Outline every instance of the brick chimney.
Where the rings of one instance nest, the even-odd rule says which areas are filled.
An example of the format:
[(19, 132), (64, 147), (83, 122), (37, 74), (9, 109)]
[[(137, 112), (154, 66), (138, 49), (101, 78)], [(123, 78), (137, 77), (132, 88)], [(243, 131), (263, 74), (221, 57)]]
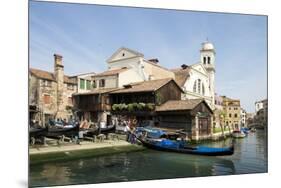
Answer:
[(62, 56), (57, 54), (54, 54), (54, 67), (55, 71), (54, 73), (57, 84), (57, 88), (56, 92), (57, 96), (57, 113), (56, 118), (65, 118), (64, 114), (65, 110), (63, 98), (64, 86), (64, 67), (62, 63)]

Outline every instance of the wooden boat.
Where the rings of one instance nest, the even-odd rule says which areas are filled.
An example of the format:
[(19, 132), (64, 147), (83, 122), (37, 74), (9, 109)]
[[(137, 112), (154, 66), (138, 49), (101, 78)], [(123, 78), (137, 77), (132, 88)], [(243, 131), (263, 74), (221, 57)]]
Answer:
[(32, 125), (29, 129), (29, 140), (31, 145), (34, 145), (36, 141), (40, 140), (41, 143), (44, 143), (45, 138), (47, 131), (47, 127), (33, 126)]
[(91, 137), (95, 135), (102, 134), (114, 133), (116, 129), (116, 126), (114, 125), (110, 125), (104, 128), (91, 128), (83, 130), (84, 132), (85, 130), (85, 134), (84, 135), (86, 136), (90, 136)]
[(79, 126), (68, 126), (64, 127), (62, 126), (48, 126), (47, 129), (46, 137), (52, 138), (61, 137), (59, 136), (64, 136), (71, 137), (78, 136), (79, 130)]
[(30, 139), (32, 137), (36, 138), (38, 137), (45, 136), (47, 132), (47, 127), (30, 127), (29, 131), (29, 135)]
[(241, 131), (237, 130), (235, 131), (233, 131), (232, 136), (232, 137), (237, 138), (243, 138), (247, 135)]
[(232, 155), (234, 152), (234, 147), (233, 145), (229, 147), (223, 148), (217, 148), (202, 146), (189, 146), (182, 143), (184, 142), (178, 141), (173, 141), (165, 139), (147, 139), (137, 138), (145, 147), (161, 151), (174, 152), (188, 154), (204, 155), (211, 156), (215, 156)]

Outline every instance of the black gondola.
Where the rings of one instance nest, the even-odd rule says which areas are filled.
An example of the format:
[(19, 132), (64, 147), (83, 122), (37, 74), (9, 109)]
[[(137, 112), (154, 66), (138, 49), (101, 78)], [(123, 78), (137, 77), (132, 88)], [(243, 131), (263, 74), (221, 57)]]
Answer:
[(41, 143), (44, 143), (44, 138), (47, 132), (47, 127), (31, 126), (29, 129), (29, 138), (31, 145), (34, 145), (36, 141), (36, 140), (40, 140)]
[(85, 136), (89, 136), (91, 137), (95, 135), (102, 134), (114, 133), (116, 129), (116, 126), (115, 125), (112, 125), (108, 126), (104, 128), (91, 128), (83, 130), (85, 131), (85, 135), (84, 133)]
[(48, 130), (47, 131), (47, 127), (30, 127), (29, 131), (29, 135), (30, 139), (32, 137), (36, 138), (38, 137), (45, 136)]
[(61, 126), (63, 127), (55, 126), (48, 126), (47, 131), (46, 137), (52, 138), (56, 138), (61, 136), (72, 137), (78, 136), (79, 130), (79, 126), (75, 125), (77, 126), (69, 127), (65, 127)]

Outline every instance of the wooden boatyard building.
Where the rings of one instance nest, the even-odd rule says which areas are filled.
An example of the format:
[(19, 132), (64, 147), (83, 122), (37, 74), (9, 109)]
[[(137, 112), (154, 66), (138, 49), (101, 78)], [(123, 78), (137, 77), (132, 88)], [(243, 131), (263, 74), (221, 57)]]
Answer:
[(202, 99), (181, 100), (181, 94), (184, 92), (178, 84), (171, 78), (166, 79), (150, 80), (141, 82), (137, 82), (125, 85), (121, 88), (111, 88), (97, 89), (87, 93), (81, 93), (73, 94), (73, 104), (78, 116), (81, 118), (86, 118), (90, 121), (100, 124), (110, 125), (118, 122), (118, 119), (137, 119), (139, 123), (148, 120), (155, 123), (154, 126), (171, 130), (181, 130), (187, 134), (192, 140), (197, 140), (210, 137), (212, 133), (212, 111), (206, 102)]

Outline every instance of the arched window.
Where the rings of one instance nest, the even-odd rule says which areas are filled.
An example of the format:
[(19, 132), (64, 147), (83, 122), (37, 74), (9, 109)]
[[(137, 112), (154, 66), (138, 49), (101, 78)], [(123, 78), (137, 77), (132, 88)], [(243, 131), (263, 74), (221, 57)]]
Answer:
[(203, 58), (203, 63), (206, 64), (206, 57)]
[(202, 95), (205, 95), (205, 87), (203, 83), (202, 84)]
[(198, 91), (197, 91), (200, 95), (201, 91), (201, 80), (200, 79), (196, 80), (198, 81)]
[(197, 81), (195, 81), (193, 87), (193, 92), (196, 93)]
[(211, 62), (211, 58), (209, 56), (208, 58), (208, 64), (212, 63)]

